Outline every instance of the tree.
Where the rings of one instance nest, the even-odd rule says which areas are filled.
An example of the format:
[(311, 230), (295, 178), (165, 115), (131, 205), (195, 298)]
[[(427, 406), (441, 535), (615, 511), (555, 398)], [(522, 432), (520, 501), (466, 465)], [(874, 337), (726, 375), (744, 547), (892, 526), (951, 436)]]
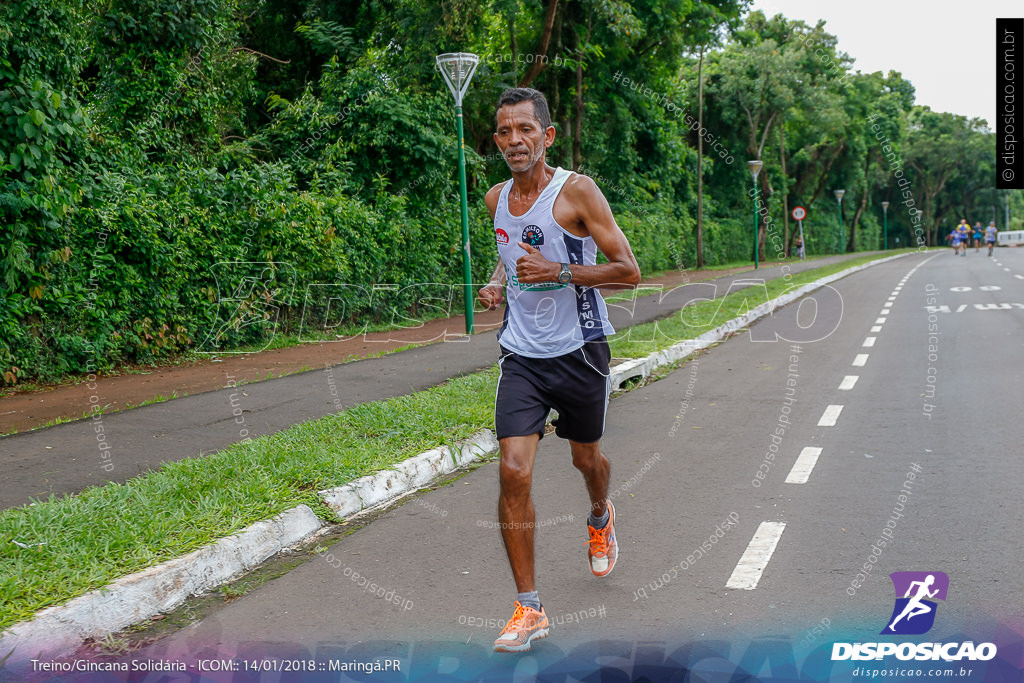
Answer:
[[(796, 52), (781, 46), (772, 38), (760, 40), (756, 36), (752, 45), (732, 44), (716, 58), (714, 64), (711, 90), (724, 118), (734, 121), (744, 133), (747, 154), (750, 159), (763, 159), (764, 148), (775, 125), (792, 104), (794, 92), (798, 85), (796, 70), (798, 61)], [(767, 167), (759, 176), (762, 201), (767, 205), (774, 192)], [(759, 221), (756, 248), (763, 253), (764, 233), (764, 221)]]

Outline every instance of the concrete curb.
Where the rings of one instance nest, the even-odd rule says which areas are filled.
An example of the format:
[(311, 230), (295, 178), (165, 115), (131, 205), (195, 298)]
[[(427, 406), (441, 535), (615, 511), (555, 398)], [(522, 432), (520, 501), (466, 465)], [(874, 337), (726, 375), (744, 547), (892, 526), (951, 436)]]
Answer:
[[(29, 657), (52, 659), (72, 654), (87, 638), (100, 638), (181, 605), (188, 597), (208, 591), (250, 570), (283, 549), (306, 540), (325, 524), (304, 504), (266, 521), (257, 522), (244, 530), (184, 556), (122, 578), (107, 586), (36, 614), (31, 620), (14, 625), (0, 634), (0, 657), (9, 652), (19, 652), (18, 660), (26, 663)], [(360, 478), (343, 486), (318, 492), (321, 498), (343, 519), (402, 497), (498, 449), (497, 439), (491, 430), (481, 430), (453, 448), (446, 446), (421, 453), (387, 470)], [(908, 254), (903, 253), (850, 268), (805, 285), (759, 306), (692, 340), (687, 340), (640, 359), (632, 359), (611, 369), (611, 389), (618, 390), (629, 378), (646, 378), (653, 370), (726, 339), (729, 335), (812, 291), (855, 272)]]
[(491, 430), (482, 430), (455, 447), (454, 452), (446, 446), (422, 453), (404, 461), (393, 468), (360, 478), (340, 487), (322, 491), (320, 495), (324, 502), (341, 517), (347, 517), (398, 498), (426, 485), (439, 476), (455, 471), (481, 456), (496, 451), (498, 447), (497, 439)]
[(655, 352), (644, 358), (630, 360), (612, 368), (610, 379), (612, 390), (619, 390), (627, 380), (647, 378), (657, 367), (685, 358), (698, 350), (706, 348), (727, 338), (735, 332), (772, 313), (776, 308), (786, 305), (815, 290), (858, 271), (889, 261), (907, 256), (909, 252), (876, 260), (846, 269), (807, 284), (755, 307), (742, 316), (732, 319), (692, 340), (685, 340), (661, 351)]
[(239, 532), (186, 555), (122, 578), (101, 589), (89, 592), (64, 604), (42, 610), (29, 621), (19, 623), (0, 634), (0, 656), (15, 651), (20, 662), (27, 662), (28, 658), (51, 659), (71, 654), (88, 638), (98, 639), (182, 604), (188, 597), (202, 593), (254, 568), (284, 548), (301, 543), (324, 525), (307, 505), (299, 505), (269, 520), (258, 522)]

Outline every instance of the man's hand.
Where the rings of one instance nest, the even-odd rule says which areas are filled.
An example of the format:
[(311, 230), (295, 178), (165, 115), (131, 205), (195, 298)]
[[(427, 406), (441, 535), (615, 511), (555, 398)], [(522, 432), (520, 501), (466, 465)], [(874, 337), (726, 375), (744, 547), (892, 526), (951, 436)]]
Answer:
[(520, 282), (528, 283), (557, 282), (559, 273), (561, 269), (560, 264), (549, 261), (543, 257), (537, 248), (524, 242), (519, 242), (518, 245), (528, 253), (517, 260), (517, 276)]
[(478, 292), (478, 297), (481, 303), (489, 310), (496, 310), (504, 301), (503, 286), (495, 283), (491, 283), (481, 288)]

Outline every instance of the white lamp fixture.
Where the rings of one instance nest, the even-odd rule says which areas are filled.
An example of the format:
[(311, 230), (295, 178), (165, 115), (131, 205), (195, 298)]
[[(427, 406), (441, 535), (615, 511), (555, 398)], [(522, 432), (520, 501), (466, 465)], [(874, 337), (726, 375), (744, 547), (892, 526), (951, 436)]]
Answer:
[(763, 162), (760, 160), (754, 160), (752, 161), (748, 161), (747, 164), (753, 180), (756, 182), (758, 175), (763, 166)]
[(463, 97), (468, 88), (480, 59), (476, 54), (459, 52), (461, 53), (447, 53), (436, 56), (436, 63), (446, 83), (454, 98), (456, 107), (461, 107)]

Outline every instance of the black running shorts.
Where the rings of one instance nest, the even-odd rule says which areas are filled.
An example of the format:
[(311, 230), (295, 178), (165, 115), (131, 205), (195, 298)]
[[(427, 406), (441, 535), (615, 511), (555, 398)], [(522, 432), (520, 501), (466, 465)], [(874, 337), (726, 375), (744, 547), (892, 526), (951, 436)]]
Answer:
[(553, 423), (558, 437), (581, 443), (592, 443), (600, 440), (603, 434), (610, 385), (609, 376), (610, 351), (605, 337), (601, 337), (568, 354), (552, 358), (533, 358), (520, 356), (501, 347), (500, 371), (495, 408), (495, 423), (498, 438), (539, 434), (543, 437), (546, 419), (552, 407), (558, 412), (558, 418)]

